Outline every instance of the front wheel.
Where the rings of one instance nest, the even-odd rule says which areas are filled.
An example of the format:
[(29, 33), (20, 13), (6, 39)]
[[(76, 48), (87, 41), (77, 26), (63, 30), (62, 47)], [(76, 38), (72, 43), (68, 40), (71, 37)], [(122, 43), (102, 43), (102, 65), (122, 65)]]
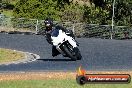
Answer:
[(81, 60), (82, 58), (80, 51), (79, 51), (77, 55), (77, 60)]
[(78, 60), (77, 59), (77, 57), (76, 56), (72, 54), (72, 50), (70, 53), (70, 51), (66, 45), (64, 45), (62, 46), (65, 53), (74, 61)]
[(78, 48), (76, 46), (74, 49), (75, 54), (77, 58), (77, 60), (81, 60), (82, 58), (81, 54)]

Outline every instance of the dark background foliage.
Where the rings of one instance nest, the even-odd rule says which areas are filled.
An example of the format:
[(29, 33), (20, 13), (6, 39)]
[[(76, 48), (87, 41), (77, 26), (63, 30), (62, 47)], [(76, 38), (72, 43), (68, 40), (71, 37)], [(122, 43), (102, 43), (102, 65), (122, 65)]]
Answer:
[[(114, 0), (82, 0), (84, 3), (85, 4), (82, 4), (78, 1), (81, 1), (79, 0), (0, 0), (1, 4), (0, 3), (0, 8), (3, 9), (13, 10), (13, 16), (16, 18), (26, 18), (45, 19), (46, 17), (50, 17), (57, 21), (66, 21), (81, 22), (85, 22), (91, 24), (103, 24), (103, 25), (107, 24), (111, 24), (111, 20), (113, 12), (112, 8), (113, 2)], [(115, 6), (115, 18), (114, 16), (115, 24), (118, 25), (125, 25), (130, 26), (132, 22), (132, 0), (115, 0), (116, 1)], [(89, 2), (91, 5), (86, 4), (86, 2)], [(11, 3), (13, 2), (17, 2), (15, 4)], [(75, 2), (76, 1), (78, 2)]]

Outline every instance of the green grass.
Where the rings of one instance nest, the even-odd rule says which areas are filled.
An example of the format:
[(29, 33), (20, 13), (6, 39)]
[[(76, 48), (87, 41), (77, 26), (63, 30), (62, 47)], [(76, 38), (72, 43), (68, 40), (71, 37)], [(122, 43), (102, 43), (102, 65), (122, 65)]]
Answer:
[(48, 80), (25, 80), (9, 81), (1, 81), (0, 84), (0, 88), (132, 88), (132, 84), (86, 84), (82, 86), (77, 84), (76, 81), (76, 80), (71, 79), (67, 79), (59, 80), (52, 79)]
[(22, 53), (15, 51), (7, 49), (1, 49), (0, 47), (0, 63), (8, 62), (13, 61), (20, 60), (18, 59), (23, 59), (25, 55)]

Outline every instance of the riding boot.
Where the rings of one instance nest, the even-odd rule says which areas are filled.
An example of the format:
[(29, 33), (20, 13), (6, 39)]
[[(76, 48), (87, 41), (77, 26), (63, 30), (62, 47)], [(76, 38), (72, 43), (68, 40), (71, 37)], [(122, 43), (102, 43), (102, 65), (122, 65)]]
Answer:
[(52, 56), (54, 57), (60, 54), (60, 53), (56, 48), (55, 46), (52, 46)]

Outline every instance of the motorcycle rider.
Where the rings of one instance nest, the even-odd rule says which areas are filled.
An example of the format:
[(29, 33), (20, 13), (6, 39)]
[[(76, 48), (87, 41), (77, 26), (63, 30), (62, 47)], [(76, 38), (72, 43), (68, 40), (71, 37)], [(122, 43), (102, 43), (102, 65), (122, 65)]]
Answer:
[[(46, 20), (44, 21), (46, 29), (45, 28), (46, 39), (48, 43), (52, 45), (52, 56), (54, 57), (60, 54), (60, 53), (52, 43), (51, 35), (53, 30), (59, 30), (57, 29), (61, 30), (67, 34), (67, 35), (72, 37), (75, 38), (73, 32), (68, 30), (63, 27), (59, 25), (56, 25), (53, 29), (53, 20), (50, 18), (46, 18), (48, 19), (44, 19)], [(65, 55), (65, 57), (66, 57), (66, 56)]]

